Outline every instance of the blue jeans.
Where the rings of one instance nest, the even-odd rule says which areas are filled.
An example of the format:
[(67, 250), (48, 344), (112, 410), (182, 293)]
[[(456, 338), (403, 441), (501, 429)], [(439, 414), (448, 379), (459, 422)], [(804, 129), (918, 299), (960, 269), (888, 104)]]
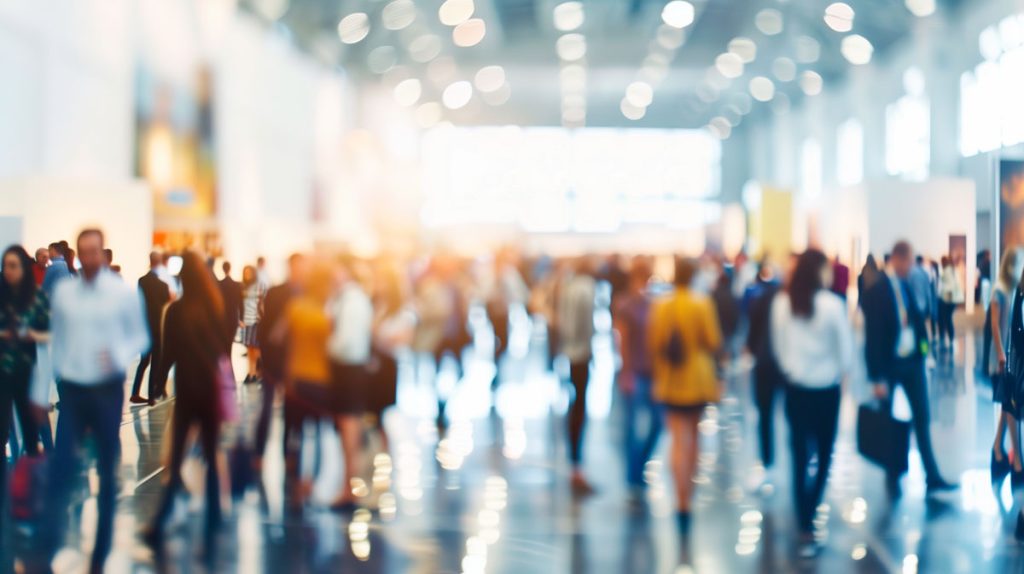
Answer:
[(123, 375), (110, 382), (98, 385), (83, 385), (61, 380), (58, 385), (60, 406), (54, 455), (51, 464), (51, 485), (53, 490), (51, 520), (52, 531), (51, 550), (57, 550), (63, 541), (63, 527), (66, 523), (73, 483), (80, 476), (77, 457), (83, 438), (91, 432), (96, 450), (99, 484), (96, 538), (92, 561), (93, 570), (101, 569), (111, 548), (117, 491), (117, 470), (121, 447), (119, 435), (124, 401)]
[(650, 459), (656, 447), (662, 428), (662, 414), (653, 401), (651, 395), (652, 382), (650, 376), (634, 374), (634, 391), (626, 395), (625, 438), (627, 481), (630, 486), (642, 486), (644, 466)]

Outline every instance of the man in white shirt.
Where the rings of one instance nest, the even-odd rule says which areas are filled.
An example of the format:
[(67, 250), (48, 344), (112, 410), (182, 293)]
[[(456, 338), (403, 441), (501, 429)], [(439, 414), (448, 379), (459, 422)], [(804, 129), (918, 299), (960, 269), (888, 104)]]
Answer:
[(91, 571), (100, 573), (111, 546), (117, 489), (116, 473), (120, 454), (119, 432), (123, 409), (125, 376), (130, 363), (149, 347), (142, 299), (135, 287), (127, 284), (104, 266), (104, 237), (99, 229), (87, 229), (79, 235), (77, 246), (82, 269), (79, 277), (58, 283), (52, 302), (52, 359), (61, 402), (57, 429), (55, 453), (51, 464), (54, 513), (46, 536), (53, 536), (51, 548), (55, 551), (62, 542), (62, 525), (66, 523), (71, 488), (77, 465), (76, 457), (84, 437), (92, 433), (97, 451), (97, 471), (99, 478), (98, 515)]

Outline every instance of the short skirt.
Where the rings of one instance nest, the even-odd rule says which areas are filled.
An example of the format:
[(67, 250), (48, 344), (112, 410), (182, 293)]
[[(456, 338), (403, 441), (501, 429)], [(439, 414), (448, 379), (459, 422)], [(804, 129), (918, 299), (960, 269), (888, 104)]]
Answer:
[(366, 411), (367, 405), (367, 368), (363, 365), (344, 364), (332, 362), (331, 369), (331, 390), (333, 411), (338, 414), (344, 414), (359, 415)]
[(259, 324), (257, 323), (252, 325), (244, 325), (240, 331), (240, 338), (243, 345), (250, 348), (254, 348), (259, 346)]

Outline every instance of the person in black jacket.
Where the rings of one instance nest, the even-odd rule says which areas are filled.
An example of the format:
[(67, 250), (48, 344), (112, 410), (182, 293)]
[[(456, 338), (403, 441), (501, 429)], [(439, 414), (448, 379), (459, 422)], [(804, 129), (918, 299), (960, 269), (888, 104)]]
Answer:
[(219, 288), (224, 304), (224, 316), (227, 341), (229, 349), (241, 324), (243, 301), (241, 284), (230, 276), (232, 267), (230, 262), (226, 261), (222, 265), (223, 277), (219, 282)]
[[(956, 488), (942, 478), (935, 458), (930, 435), (929, 405), (925, 359), (928, 353), (928, 338), (923, 314), (915, 303), (907, 279), (914, 262), (912, 246), (904, 241), (899, 241), (891, 252), (890, 268), (862, 296), (862, 304), (865, 320), (865, 355), (869, 380), (873, 383), (875, 396), (886, 401), (897, 384), (903, 387), (912, 411), (914, 430), (927, 477), (928, 494)], [(895, 497), (900, 494), (899, 476), (889, 471), (886, 484), (890, 494)]]
[[(166, 379), (159, 370), (161, 346), (162, 322), (164, 309), (171, 300), (170, 288), (158, 275), (156, 270), (163, 265), (163, 254), (154, 251), (150, 255), (150, 271), (139, 279), (138, 284), (145, 302), (147, 324), (152, 344), (149, 351), (142, 356), (135, 375), (130, 402), (134, 404), (155, 404), (156, 399), (166, 395)], [(148, 399), (140, 395), (142, 381), (146, 370), (150, 365)]]
[(306, 267), (306, 257), (297, 253), (290, 256), (288, 260), (289, 275), (285, 283), (270, 288), (265, 295), (263, 304), (262, 327), (258, 332), (258, 337), (262, 360), (263, 375), (262, 388), (262, 404), (257, 423), (254, 451), (257, 467), (261, 466), (264, 452), (266, 446), (276, 389), (284, 381), (287, 341), (276, 340), (271, 335), (285, 315), (286, 309), (293, 298), (301, 293)]
[(769, 321), (771, 304), (780, 287), (770, 263), (766, 260), (760, 263), (757, 279), (757, 288), (749, 301), (749, 324), (746, 345), (748, 352), (754, 357), (755, 363), (752, 371), (755, 403), (758, 410), (758, 434), (760, 441), (760, 450), (762, 463), (766, 470), (774, 465), (774, 405), (776, 396), (784, 387), (784, 377), (776, 361), (771, 347)]

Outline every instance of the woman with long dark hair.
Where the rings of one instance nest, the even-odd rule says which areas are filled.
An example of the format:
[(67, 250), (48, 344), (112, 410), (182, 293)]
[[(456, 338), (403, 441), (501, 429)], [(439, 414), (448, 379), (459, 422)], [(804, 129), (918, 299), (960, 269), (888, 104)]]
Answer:
[[(2, 257), (2, 279), (0, 283), (0, 449), (6, 444), (12, 425), (13, 406), (16, 410), (24, 441), (24, 452), (31, 456), (38, 454), (39, 431), (36, 423), (37, 413), (29, 400), (29, 390), (32, 374), (36, 361), (36, 343), (48, 339), (50, 316), (49, 300), (41, 289), (37, 289), (32, 269), (33, 261), (23, 247), (15, 245), (7, 248)], [(0, 454), (0, 497), (5, 491), (7, 457)]]
[[(818, 550), (813, 533), (813, 520), (826, 486), (837, 429), (842, 380), (850, 372), (853, 362), (853, 342), (845, 305), (839, 297), (830, 291), (832, 268), (825, 254), (816, 250), (809, 250), (800, 255), (788, 286), (774, 298), (771, 310), (771, 329), (774, 354), (787, 382), (785, 410), (791, 431), (794, 495), (798, 526), (801, 537), (801, 556), (813, 557)], [(817, 454), (816, 471), (812, 473), (811, 460)]]
[(218, 375), (221, 363), (229, 355), (225, 330), (222, 298), (213, 276), (200, 255), (192, 250), (184, 254), (180, 277), (184, 295), (168, 307), (165, 315), (161, 364), (164, 374), (174, 365), (176, 400), (174, 406), (170, 459), (167, 471), (168, 482), (156, 514), (145, 538), (147, 543), (159, 552), (162, 542), (164, 525), (172, 510), (175, 497), (182, 486), (181, 468), (186, 450), (186, 440), (193, 427), (198, 427), (200, 444), (207, 463), (206, 490), (206, 536), (208, 553), (221, 516), (217, 462), (217, 450), (221, 421), (219, 380)]

